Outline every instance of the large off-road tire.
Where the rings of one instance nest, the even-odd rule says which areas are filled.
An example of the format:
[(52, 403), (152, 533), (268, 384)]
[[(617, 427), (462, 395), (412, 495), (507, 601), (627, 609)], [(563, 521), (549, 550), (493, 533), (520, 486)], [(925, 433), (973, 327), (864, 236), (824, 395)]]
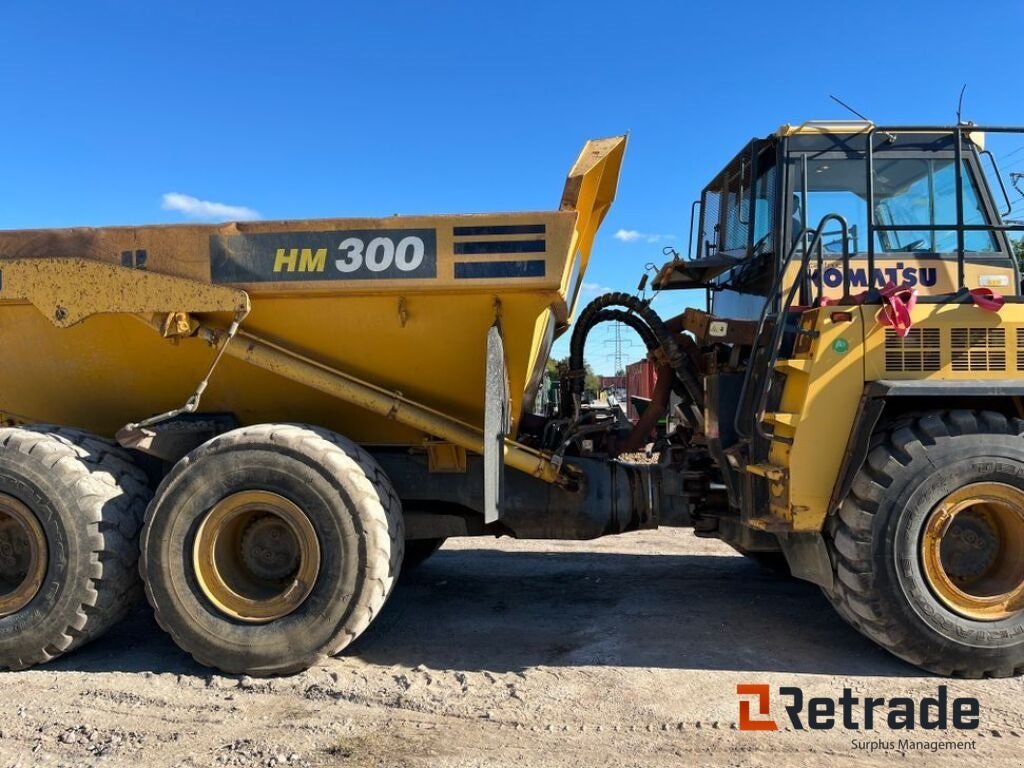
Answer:
[(134, 465), (129, 454), (110, 442), (77, 430), (48, 426), (0, 429), (0, 605), (0, 668), (21, 669), (53, 659), (92, 640), (116, 623), (141, 594), (137, 567), (139, 529), (150, 495), (146, 475)]
[(845, 620), (898, 657), (937, 674), (970, 677), (1004, 677), (1024, 672), (1024, 421), (993, 412), (959, 410), (928, 413), (891, 424), (874, 435), (867, 459), (854, 481), (851, 492), (825, 528), (835, 569), (835, 588), (827, 594)]
[(269, 424), (241, 428), (212, 439), (180, 461), (163, 481), (148, 512), (143, 534), (141, 568), (148, 598), (160, 624), (197, 662), (229, 672), (265, 676), (298, 672), (340, 652), (370, 625), (391, 593), (401, 565), (404, 545), (404, 526), (400, 503), (390, 482), (376, 461), (355, 443), (327, 430), (302, 425)]
[(445, 537), (425, 539), (413, 539), (405, 541), (405, 552), (402, 564), (402, 575), (411, 573), (435, 554), (446, 541)]

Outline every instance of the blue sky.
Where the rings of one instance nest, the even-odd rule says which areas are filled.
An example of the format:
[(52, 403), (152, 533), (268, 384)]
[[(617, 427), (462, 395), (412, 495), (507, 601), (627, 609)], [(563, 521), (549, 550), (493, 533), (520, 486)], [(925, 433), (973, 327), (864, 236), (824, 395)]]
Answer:
[[(0, 32), (0, 86), (4, 147), (0, 192), (0, 228), (187, 221), (184, 213), (162, 207), (167, 192), (254, 210), (266, 218), (540, 209), (556, 206), (565, 173), (585, 138), (632, 131), (618, 197), (598, 240), (588, 284), (631, 290), (646, 263), (659, 261), (665, 244), (685, 248), (689, 205), (705, 182), (753, 136), (768, 134), (783, 122), (849, 116), (827, 98), (833, 92), (880, 122), (953, 122), (959, 87), (967, 82), (965, 118), (987, 123), (1024, 123), (1019, 90), (1024, 3), (998, 0), (972, 5), (938, 0), (862, 5), (845, 3), (521, 2), (504, 4), (475, 2), (118, 2), (5, 4)], [(1010, 154), (1022, 141), (1016, 136), (992, 147), (1007, 158), (1004, 170), (1024, 170), (1024, 151)], [(612, 368), (605, 339), (596, 334), (587, 352), (600, 372)], [(664, 295), (654, 305), (668, 315), (691, 297)], [(644, 233), (629, 242), (614, 237), (618, 230)], [(626, 356), (640, 357), (636, 343)]]

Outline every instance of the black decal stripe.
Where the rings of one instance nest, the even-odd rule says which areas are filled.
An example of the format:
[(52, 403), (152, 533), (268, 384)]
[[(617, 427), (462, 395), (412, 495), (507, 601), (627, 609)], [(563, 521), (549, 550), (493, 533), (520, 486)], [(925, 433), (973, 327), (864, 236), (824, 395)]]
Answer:
[(525, 240), (523, 241), (488, 241), (458, 242), (454, 243), (454, 254), (459, 255), (498, 254), (531, 253), (542, 253), (546, 251), (546, 240)]
[(545, 234), (547, 225), (541, 224), (526, 224), (524, 225), (494, 225), (454, 227), (454, 237), (471, 236), (534, 234)]
[(507, 278), (526, 277), (543, 277), (546, 273), (546, 262), (542, 260), (529, 260), (525, 261), (477, 262), (457, 262), (454, 266), (454, 275), (456, 279)]

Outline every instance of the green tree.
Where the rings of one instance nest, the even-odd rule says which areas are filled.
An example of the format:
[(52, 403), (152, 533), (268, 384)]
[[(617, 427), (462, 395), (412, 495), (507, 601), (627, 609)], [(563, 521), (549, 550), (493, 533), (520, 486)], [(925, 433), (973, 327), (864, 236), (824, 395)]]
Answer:
[(597, 397), (600, 390), (600, 378), (593, 370), (589, 363), (585, 363), (585, 390), (593, 397)]
[(1015, 241), (1014, 246), (1015, 254), (1018, 264), (1023, 271), (1024, 269), (1024, 238)]
[[(546, 367), (548, 374), (554, 379), (559, 379), (565, 375), (569, 369), (569, 357), (559, 359), (549, 358)], [(584, 388), (592, 397), (596, 397), (599, 391), (600, 379), (589, 363), (585, 363), (584, 367), (585, 373)]]

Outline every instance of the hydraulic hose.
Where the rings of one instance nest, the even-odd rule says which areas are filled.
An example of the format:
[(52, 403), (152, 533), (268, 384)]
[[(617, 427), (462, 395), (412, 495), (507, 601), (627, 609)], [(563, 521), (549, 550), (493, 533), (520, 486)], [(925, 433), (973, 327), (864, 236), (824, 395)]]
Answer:
[(623, 310), (610, 308), (601, 310), (594, 315), (591, 320), (591, 329), (604, 322), (620, 322), (632, 328), (641, 338), (648, 351), (659, 349), (660, 344), (657, 338), (646, 323), (635, 314)]
[[(592, 331), (597, 325), (607, 322), (621, 322), (634, 330), (640, 337), (649, 353), (659, 349), (661, 345), (651, 329), (640, 317), (629, 311), (618, 309), (605, 308), (590, 316), (589, 323), (589, 330)], [(672, 382), (672, 389), (683, 398), (689, 397), (687, 392), (669, 367), (667, 375)], [(685, 350), (688, 354), (691, 350)]]
[[(594, 299), (580, 314), (572, 335), (570, 345), (570, 372), (572, 392), (576, 395), (582, 394), (584, 386), (584, 348), (587, 336), (594, 326), (603, 321), (599, 315), (613, 305), (629, 309), (627, 316), (638, 317), (646, 325), (664, 353), (668, 363), (681, 383), (688, 399), (697, 412), (703, 411), (703, 390), (692, 363), (680, 347), (660, 316), (644, 302), (636, 297), (625, 293), (609, 293)], [(616, 317), (604, 316), (604, 319), (619, 319)]]

